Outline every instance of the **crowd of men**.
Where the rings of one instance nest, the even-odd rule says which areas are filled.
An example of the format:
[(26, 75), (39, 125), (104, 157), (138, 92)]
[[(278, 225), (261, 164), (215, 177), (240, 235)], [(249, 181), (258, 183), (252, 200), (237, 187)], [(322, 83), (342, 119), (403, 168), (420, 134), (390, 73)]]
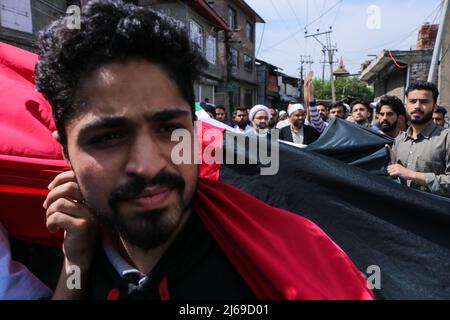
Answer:
[[(195, 114), (194, 79), (198, 78), (204, 62), (199, 52), (192, 48), (190, 39), (181, 24), (153, 10), (114, 0), (94, 0), (85, 5), (80, 29), (69, 28), (64, 17), (55, 21), (39, 37), (39, 61), (36, 68), (36, 87), (51, 105), (57, 131), (53, 132), (72, 170), (59, 174), (48, 186), (49, 191), (44, 202), (46, 226), (50, 233), (64, 231), (61, 272), (50, 281), (58, 284), (50, 290), (26, 268), (13, 260), (7, 236), (8, 230), (0, 229), (0, 299), (143, 299), (180, 300), (329, 299), (338, 300), (373, 299), (374, 295), (365, 278), (346, 254), (320, 227), (307, 219), (270, 206), (223, 182), (200, 178), (199, 169), (195, 162), (176, 164), (171, 158), (173, 146), (171, 135), (178, 127), (187, 130), (194, 146)], [(392, 162), (388, 169), (389, 175), (401, 178), (408, 186), (450, 197), (450, 132), (432, 121), (441, 121), (436, 103), (439, 93), (434, 84), (421, 82), (409, 86), (406, 95), (406, 107), (395, 97), (384, 97), (377, 106), (376, 126), (370, 123), (371, 107), (363, 101), (354, 101), (350, 107), (351, 119), (355, 124), (379, 131), (396, 138), (393, 148), (388, 147)], [(311, 72), (305, 82), (305, 103), (291, 103), (284, 112), (262, 105), (236, 109), (231, 124), (237, 131), (263, 137), (273, 128), (280, 131), (280, 139), (307, 146), (317, 140), (334, 117), (347, 118), (346, 105), (338, 102), (328, 107), (315, 101)], [(218, 107), (211, 113), (218, 121), (227, 122), (225, 109)], [(80, 286), (70, 286), (74, 270), (78, 270)]]
[(437, 87), (432, 83), (421, 81), (412, 84), (407, 90), (405, 103), (396, 96), (385, 95), (376, 103), (370, 103), (360, 99), (356, 99), (349, 105), (341, 101), (331, 104), (314, 100), (314, 88), (312, 80), (313, 74), (309, 73), (304, 84), (304, 103), (290, 103), (285, 110), (280, 110), (274, 106), (257, 105), (252, 108), (238, 108), (234, 111), (231, 121), (226, 120), (225, 108), (219, 106), (215, 108), (215, 119), (233, 127), (239, 132), (264, 137), (272, 130), (279, 130), (279, 139), (288, 142), (300, 145), (309, 145), (318, 139), (333, 118), (339, 118), (393, 138), (395, 142), (392, 149), (388, 147), (391, 157), (391, 164), (388, 169), (389, 175), (400, 178), (407, 186), (445, 196), (450, 196), (450, 130), (446, 121), (446, 109), (437, 105), (437, 101), (439, 94)]

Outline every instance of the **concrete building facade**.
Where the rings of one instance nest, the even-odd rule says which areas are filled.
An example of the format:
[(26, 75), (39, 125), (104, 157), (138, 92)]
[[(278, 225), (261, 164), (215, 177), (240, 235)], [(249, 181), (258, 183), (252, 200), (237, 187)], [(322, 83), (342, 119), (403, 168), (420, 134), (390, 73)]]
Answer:
[(71, 1), (61, 0), (0, 0), (0, 41), (6, 43), (31, 51), (36, 51), (36, 41), (39, 31), (45, 28), (53, 20), (62, 15), (66, 14), (67, 6), (71, 4)]
[(255, 38), (256, 23), (264, 23), (264, 20), (243, 0), (214, 0), (208, 2), (213, 9), (226, 21), (230, 30), (227, 34), (225, 42), (227, 61), (228, 59), (227, 80), (223, 85), (219, 87), (219, 91), (226, 97), (224, 102), (232, 111), (237, 107), (251, 107), (256, 104), (257, 86), (257, 81), (255, 63)]
[(227, 71), (227, 62), (224, 42), (226, 32), (228, 28), (226, 21), (219, 16), (204, 0), (191, 1), (169, 0), (140, 0), (138, 5), (148, 6), (165, 14), (171, 16), (180, 21), (184, 24), (193, 44), (201, 51), (208, 64), (201, 77), (194, 85), (196, 101), (203, 102), (206, 98), (211, 103), (218, 105), (224, 105), (226, 100), (223, 94), (218, 93), (218, 88), (222, 83), (226, 81)]
[[(405, 101), (405, 92), (409, 84), (417, 80), (427, 80), (429, 72), (439, 25), (424, 24), (419, 32), (416, 46), (417, 50), (403, 51), (394, 51), (384, 50), (373, 60), (369, 63), (364, 63), (362, 66), (361, 80), (374, 85), (375, 89), (375, 101), (385, 94), (394, 95)], [(450, 122), (450, 23), (447, 23), (446, 30), (444, 30), (444, 34), (437, 77), (433, 80), (438, 86), (440, 94), (437, 104), (447, 109), (447, 122)]]

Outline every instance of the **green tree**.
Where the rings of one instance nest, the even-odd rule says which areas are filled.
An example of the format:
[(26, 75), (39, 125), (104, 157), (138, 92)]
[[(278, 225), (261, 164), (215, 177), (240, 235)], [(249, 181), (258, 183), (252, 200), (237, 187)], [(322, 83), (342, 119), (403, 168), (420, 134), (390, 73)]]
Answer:
[[(336, 95), (336, 100), (345, 100), (348, 98), (352, 99), (357, 98), (362, 99), (368, 101), (373, 101), (374, 95), (373, 87), (369, 86), (365, 83), (361, 81), (356, 77), (342, 77), (344, 78), (339, 78), (335, 81)], [(315, 98), (318, 100), (332, 100), (331, 87), (331, 83), (329, 80), (323, 81), (317, 79), (314, 80), (315, 94)]]

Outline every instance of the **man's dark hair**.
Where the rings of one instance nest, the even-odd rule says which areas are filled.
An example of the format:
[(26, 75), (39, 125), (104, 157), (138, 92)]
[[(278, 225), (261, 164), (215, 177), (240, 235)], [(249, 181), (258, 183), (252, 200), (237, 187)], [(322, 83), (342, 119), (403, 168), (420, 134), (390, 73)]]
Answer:
[(317, 101), (316, 105), (318, 106), (320, 105), (324, 106), (328, 111), (330, 108), (330, 104), (324, 101)]
[(216, 106), (215, 108), (212, 104), (203, 102), (199, 104), (201, 105), (200, 106), (207, 112), (208, 112), (212, 114), (215, 119), (216, 115)]
[(344, 113), (346, 112), (346, 108), (343, 102), (342, 101), (338, 101), (330, 105), (329, 106), (328, 111), (329, 111), (335, 108), (342, 108), (342, 109)]
[(226, 112), (226, 111), (225, 107), (221, 106), (216, 106), (215, 109), (218, 110), (216, 109), (221, 109)]
[(245, 112), (248, 113), (247, 109), (243, 107), (239, 107), (235, 109), (236, 115), (237, 113), (237, 111)]
[(44, 31), (40, 33), (38, 42), (40, 59), (36, 67), (36, 87), (52, 105), (54, 118), (61, 142), (65, 151), (67, 147), (66, 123), (82, 110), (82, 103), (78, 97), (82, 82), (97, 69), (105, 64), (117, 62), (125, 62), (131, 59), (143, 59), (151, 63), (160, 65), (176, 83), (182, 96), (191, 105), (193, 116), (195, 116), (195, 98), (193, 84), (205, 62), (201, 55), (191, 44), (188, 36), (181, 23), (156, 11), (126, 3), (120, 0), (93, 0), (83, 7), (79, 29), (72, 29), (67, 27), (67, 17), (62, 17), (55, 21)]
[(444, 108), (440, 106), (439, 106), (433, 111), (436, 113), (440, 113), (445, 117), (447, 113), (447, 110)]
[(367, 110), (368, 112), (372, 113), (372, 110), (368, 102), (365, 101), (361, 99), (357, 99), (352, 102), (350, 106), (351, 106), (351, 111), (353, 111), (354, 106), (358, 104), (360, 104), (364, 106)]
[(415, 90), (422, 90), (431, 91), (433, 95), (434, 102), (436, 105), (439, 95), (439, 91), (435, 84), (430, 82), (424, 81), (419, 81), (415, 82), (409, 86), (406, 92), (406, 96), (408, 97), (409, 93)]
[(382, 96), (376, 107), (376, 112), (378, 113), (380, 112), (382, 107), (386, 105), (390, 107), (398, 116), (402, 115), (406, 116), (406, 110), (403, 102), (399, 98), (395, 96), (385, 95), (386, 96)]

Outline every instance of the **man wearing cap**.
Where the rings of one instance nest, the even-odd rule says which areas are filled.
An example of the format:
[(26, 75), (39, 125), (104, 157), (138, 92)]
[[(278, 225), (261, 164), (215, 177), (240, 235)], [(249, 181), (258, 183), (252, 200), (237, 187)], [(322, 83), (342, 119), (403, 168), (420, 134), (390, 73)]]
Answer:
[(269, 122), (271, 118), (271, 114), (269, 108), (263, 105), (256, 105), (250, 110), (249, 117), (250, 121), (252, 122), (253, 128), (252, 134), (262, 137), (267, 137), (267, 134), (269, 130)]
[(279, 130), (285, 127), (290, 125), (290, 123), (288, 117), (287, 111), (283, 111), (285, 110), (281, 111), (280, 110), (280, 114), (278, 123), (276, 125), (276, 129), (280, 129)]
[(295, 143), (296, 144), (307, 145), (312, 143), (318, 139), (320, 135), (315, 129), (305, 124), (306, 114), (305, 107), (301, 104), (293, 104), (288, 106), (288, 113), (290, 125), (281, 129), (279, 139), (282, 140)]

